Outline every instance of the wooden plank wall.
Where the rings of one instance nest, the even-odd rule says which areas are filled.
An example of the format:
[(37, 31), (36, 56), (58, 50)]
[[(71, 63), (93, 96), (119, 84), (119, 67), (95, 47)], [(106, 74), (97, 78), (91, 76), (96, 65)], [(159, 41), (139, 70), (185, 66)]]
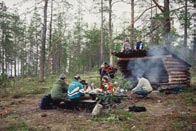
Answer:
[(163, 63), (164, 61), (165, 68), (167, 71), (169, 80), (168, 84), (175, 86), (179, 86), (188, 87), (190, 86), (190, 67), (189, 67), (181, 62), (177, 59), (173, 57), (171, 56), (173, 55), (168, 55), (168, 56), (163, 58)]

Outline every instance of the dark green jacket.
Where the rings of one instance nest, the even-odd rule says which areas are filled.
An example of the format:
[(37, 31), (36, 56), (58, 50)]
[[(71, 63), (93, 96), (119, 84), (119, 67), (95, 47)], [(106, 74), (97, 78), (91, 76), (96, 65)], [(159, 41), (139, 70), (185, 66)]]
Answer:
[(63, 99), (61, 100), (66, 99), (68, 86), (69, 85), (65, 84), (66, 83), (62, 80), (58, 80), (55, 84), (54, 82), (51, 92), (51, 95), (52, 99)]

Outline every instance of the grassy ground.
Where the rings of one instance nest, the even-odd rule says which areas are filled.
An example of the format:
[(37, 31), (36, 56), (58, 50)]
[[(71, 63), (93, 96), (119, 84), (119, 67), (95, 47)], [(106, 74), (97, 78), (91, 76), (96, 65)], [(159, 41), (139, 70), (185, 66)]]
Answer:
[[(196, 73), (192, 73), (192, 80), (191, 78), (192, 87), (177, 94), (173, 94), (167, 95), (162, 93), (154, 94), (150, 95), (148, 98), (142, 99), (137, 98), (125, 99), (113, 109), (110, 111), (104, 110), (101, 115), (96, 117), (92, 117), (90, 113), (86, 113), (85, 111), (73, 111), (60, 109), (56, 110), (40, 110), (38, 107), (41, 97), (44, 93), (48, 93), (52, 87), (52, 83), (57, 80), (58, 76), (50, 76), (46, 77), (46, 82), (42, 83), (38, 83), (38, 78), (32, 78), (30, 77), (17, 79), (11, 82), (9, 87), (5, 88), (1, 88), (0, 93), (0, 131), (98, 131), (102, 130), (107, 131), (191, 131), (194, 127), (194, 123), (196, 123)], [(146, 107), (147, 111), (138, 113), (134, 112), (129, 112), (128, 107), (133, 105), (143, 106)], [(81, 77), (89, 80), (88, 82), (93, 82), (98, 84), (99, 77), (94, 77), (88, 74), (89, 75), (82, 75)], [(67, 80), (71, 82), (71, 78)]]

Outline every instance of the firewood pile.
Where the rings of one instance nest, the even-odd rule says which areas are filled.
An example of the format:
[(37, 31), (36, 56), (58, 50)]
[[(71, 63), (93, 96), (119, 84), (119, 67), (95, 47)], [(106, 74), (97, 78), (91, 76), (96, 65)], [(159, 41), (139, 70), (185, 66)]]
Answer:
[(169, 56), (164, 58), (163, 59), (166, 70), (168, 73), (168, 83), (172, 85), (183, 86), (190, 86), (190, 65), (186, 63), (184, 63), (184, 61), (174, 58), (176, 57)]

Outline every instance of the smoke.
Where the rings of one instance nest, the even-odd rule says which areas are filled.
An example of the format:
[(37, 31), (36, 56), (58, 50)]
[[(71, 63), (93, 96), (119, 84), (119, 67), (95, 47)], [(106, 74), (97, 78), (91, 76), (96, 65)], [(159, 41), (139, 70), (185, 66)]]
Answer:
[(135, 59), (129, 60), (128, 65), (127, 63), (127, 67), (128, 73), (129, 71), (131, 75), (128, 77), (133, 77), (134, 80), (136, 80), (136, 76), (139, 75), (141, 75), (146, 78), (150, 80), (151, 83), (159, 83), (161, 81), (166, 81), (168, 80), (167, 71), (165, 69), (164, 64), (161, 57), (152, 57), (155, 56), (161, 56), (167, 54), (168, 54), (167, 50), (163, 48), (156, 47), (152, 47), (154, 48), (149, 49), (147, 53), (149, 55), (146, 57), (140, 57)]
[(158, 56), (167, 55), (168, 53), (168, 49), (167, 51), (166, 47), (154, 46), (152, 47), (150, 47), (147, 51), (147, 56)]

